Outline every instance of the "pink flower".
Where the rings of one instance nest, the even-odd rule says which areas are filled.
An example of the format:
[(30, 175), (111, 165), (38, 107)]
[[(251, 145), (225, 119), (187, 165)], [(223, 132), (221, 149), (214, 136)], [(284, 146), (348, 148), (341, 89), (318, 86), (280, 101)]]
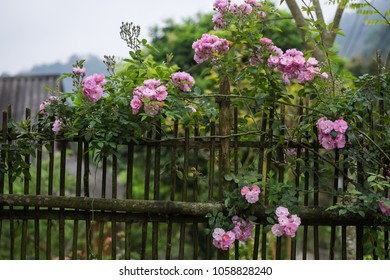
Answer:
[(289, 213), (288, 209), (284, 207), (280, 206), (276, 209), (275, 213), (278, 217), (278, 223), (272, 226), (271, 230), (274, 235), (278, 237), (280, 237), (284, 234), (291, 237), (295, 237), (295, 234), (299, 227), (301, 223), (301, 219), (296, 215), (295, 214), (288, 217)]
[(246, 3), (242, 3), (241, 5), (240, 3), (239, 10), (243, 13), (247, 15), (249, 15), (252, 11), (253, 7), (252, 9), (252, 6)]
[(298, 227), (301, 223), (301, 221), (300, 217), (299, 217), (296, 215), (291, 215), (290, 219), (289, 220), (290, 223), (293, 223), (297, 225)]
[(344, 134), (340, 133), (339, 132), (337, 136), (334, 140), (335, 144), (338, 149), (344, 148), (346, 144), (346, 138)]
[(59, 101), (58, 97), (54, 96), (50, 96), (48, 101), (47, 99), (46, 101), (45, 101), (40, 104), (39, 109), (40, 113), (44, 115), (47, 115), (48, 111), (47, 113), (46, 107), (50, 106), (53, 102), (55, 105), (58, 101), (59, 103)]
[(174, 85), (178, 87), (179, 87), (179, 89), (186, 92), (190, 91), (193, 86), (194, 86), (195, 82), (194, 78), (189, 74), (185, 72), (177, 72), (171, 75), (171, 79)]
[(103, 86), (107, 83), (106, 82), (104, 74), (93, 74), (93, 76), (92, 76), (96, 83), (97, 84), (101, 86)]
[(324, 72), (320, 74), (320, 77), (323, 79), (328, 79), (329, 76), (328, 75), (326, 72)]
[(288, 220), (287, 216), (280, 216), (279, 218), (278, 216), (278, 221), (281, 226), (286, 226), (289, 222), (289, 218)]
[(259, 17), (263, 18), (263, 20), (266, 16), (266, 15), (264, 11), (259, 11), (261, 12), (258, 12)]
[(241, 195), (245, 196), (249, 191), (250, 193), (250, 191), (249, 187), (245, 186), (241, 189)]
[(250, 238), (252, 234), (252, 230), (254, 225), (249, 221), (247, 221), (235, 215), (235, 216), (232, 217), (232, 221), (235, 227), (234, 227), (233, 231), (235, 234), (235, 238), (238, 240), (242, 241), (246, 241)]
[(285, 225), (284, 230), (285, 234), (291, 237), (295, 237), (295, 234), (298, 228), (298, 226), (294, 223), (289, 223)]
[(245, 195), (246, 200), (250, 203), (252, 204), (257, 202), (259, 199), (259, 194), (255, 192), (251, 191), (249, 192)]
[(281, 237), (284, 233), (284, 228), (278, 224), (276, 224), (272, 226), (271, 230), (274, 235), (278, 237)]
[(279, 57), (277, 56), (270, 56), (267, 61), (268, 63), (268, 65), (273, 66), (278, 65), (279, 61)]
[(252, 185), (251, 188), (252, 191), (256, 193), (260, 193), (260, 189), (258, 185)]
[(319, 125), (319, 128), (321, 132), (321, 133), (326, 134), (330, 134), (331, 132), (334, 128), (334, 123), (332, 121), (328, 120), (326, 120), (322, 121)]
[(260, 189), (258, 185), (252, 185), (251, 187), (245, 186), (241, 189), (241, 195), (244, 196), (247, 201), (252, 204), (257, 202), (259, 199)]
[(144, 85), (136, 87), (133, 92), (133, 98), (131, 102), (132, 112), (134, 114), (138, 114), (142, 106), (143, 106), (145, 113), (150, 116), (154, 116), (158, 114), (160, 110), (163, 106), (162, 102), (166, 100), (168, 94), (166, 85), (161, 85), (161, 81), (156, 79), (149, 79), (144, 81)]
[(139, 110), (142, 106), (143, 105), (141, 100), (140, 100), (138, 96), (135, 95), (131, 101), (131, 106), (133, 115), (138, 114)]
[(60, 120), (56, 119), (53, 124), (52, 127), (52, 131), (57, 134), (61, 129), (62, 123)]
[(379, 207), (383, 215), (384, 214), (386, 216), (390, 216), (390, 207), (387, 207), (384, 200), (383, 200), (379, 202)]
[(161, 81), (159, 80), (153, 79), (149, 79), (144, 81), (144, 86), (149, 87), (147, 88), (154, 89), (156, 87), (160, 86), (161, 85)]
[(228, 1), (226, 0), (216, 0), (213, 5), (213, 7), (217, 9), (218, 10), (222, 11), (226, 11), (228, 6)]
[(348, 128), (348, 125), (346, 121), (345, 122), (343, 118), (339, 118), (341, 119), (335, 121), (333, 127), (335, 131), (341, 133), (345, 133)]
[(318, 62), (315, 58), (311, 57), (307, 60), (307, 63), (312, 66), (314, 66), (318, 64)]
[(280, 206), (276, 209), (275, 214), (279, 217), (287, 217), (289, 214), (289, 212), (287, 208)]
[(193, 43), (192, 47), (195, 51), (194, 60), (198, 63), (202, 63), (209, 59), (213, 62), (217, 59), (215, 55), (223, 55), (229, 51), (229, 42), (225, 39), (221, 39), (215, 35), (203, 34), (201, 38)]
[(72, 70), (73, 73), (77, 75), (85, 75), (86, 71), (86, 69), (84, 68), (80, 68), (78, 65), (76, 68), (75, 66)]
[(267, 38), (262, 38), (261, 37), (260, 42), (266, 45), (269, 45), (273, 43), (271, 39)]
[(168, 94), (166, 86), (162, 85), (162, 86), (157, 87), (155, 91), (155, 97), (157, 101), (164, 101), (167, 97)]
[(102, 97), (103, 93), (103, 87), (106, 83), (105, 79), (103, 74), (95, 74), (91, 76), (89, 76), (83, 80), (82, 85), (82, 92), (85, 97), (93, 102), (97, 101)]
[(322, 135), (321, 140), (321, 144), (324, 148), (328, 150), (332, 150), (336, 148), (336, 143), (335, 141), (330, 134), (324, 134), (326, 135)]
[(235, 235), (233, 231), (231, 231), (225, 232), (223, 229), (219, 228), (215, 228), (213, 232), (213, 245), (218, 248), (222, 250), (227, 250), (232, 247), (233, 242), (234, 244), (235, 239)]
[(224, 15), (222, 13), (218, 12), (219, 13), (214, 14), (212, 20), (214, 24), (214, 30), (218, 30), (224, 28), (226, 25), (225, 18), (224, 20)]

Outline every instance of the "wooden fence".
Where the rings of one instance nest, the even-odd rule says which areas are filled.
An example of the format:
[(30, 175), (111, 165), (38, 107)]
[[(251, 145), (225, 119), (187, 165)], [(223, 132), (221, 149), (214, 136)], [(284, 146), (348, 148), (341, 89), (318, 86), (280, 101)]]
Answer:
[[(325, 208), (337, 202), (337, 197), (321, 191), (324, 185), (338, 189), (339, 168), (333, 168), (335, 182), (323, 182), (317, 161), (320, 150), (318, 144), (313, 143), (313, 149), (297, 150), (295, 170), (287, 170), (283, 163), (284, 156), (279, 149), (274, 157), (270, 151), (273, 144), (266, 135), (260, 133), (256, 140), (249, 140), (238, 129), (240, 118), (239, 110), (231, 105), (229, 98), (217, 97), (219, 116), (217, 122), (211, 121), (208, 126), (184, 126), (178, 123), (163, 128), (158, 124), (137, 141), (118, 145), (116, 154), (95, 163), (88, 143), (82, 139), (71, 142), (60, 140), (50, 140), (40, 144), (35, 157), (26, 156), (22, 159), (30, 169), (31, 177), (26, 173), (23, 178), (13, 181), (3, 167), (0, 174), (0, 259), (216, 259), (218, 255), (210, 237), (204, 234), (207, 223), (206, 214), (215, 209), (222, 209), (223, 191), (235, 184), (225, 178), (228, 173), (239, 174), (245, 160), (251, 160), (254, 173), (266, 175), (272, 170), (277, 181), (282, 183), (288, 181), (302, 191), (298, 198), (304, 206), (298, 214), (302, 220), (302, 224), (295, 238), (277, 238), (263, 229), (267, 224), (265, 209), (259, 208), (256, 214), (260, 223), (255, 226), (252, 240), (244, 245), (237, 243), (229, 253), (230, 259), (351, 259), (376, 258), (376, 252), (365, 250), (369, 244), (364, 237), (373, 230), (374, 219), (369, 216), (350, 215), (340, 216), (333, 211), (325, 211)], [(8, 133), (8, 125), (12, 112), (3, 112), (2, 141), (0, 165), (4, 167), (9, 159), (8, 152), (16, 138)], [(374, 232), (382, 235), (384, 240), (383, 247), (389, 259), (389, 232)], [(262, 123), (262, 130), (272, 126), (272, 114), (266, 114)], [(281, 113), (288, 110), (287, 106), (280, 106)]]

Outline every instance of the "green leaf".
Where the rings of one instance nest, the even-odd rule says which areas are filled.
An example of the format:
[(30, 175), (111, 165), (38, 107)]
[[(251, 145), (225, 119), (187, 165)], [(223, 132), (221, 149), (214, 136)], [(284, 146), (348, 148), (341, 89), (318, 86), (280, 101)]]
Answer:
[(269, 217), (266, 218), (266, 219), (269, 224), (274, 224), (275, 222), (273, 218)]

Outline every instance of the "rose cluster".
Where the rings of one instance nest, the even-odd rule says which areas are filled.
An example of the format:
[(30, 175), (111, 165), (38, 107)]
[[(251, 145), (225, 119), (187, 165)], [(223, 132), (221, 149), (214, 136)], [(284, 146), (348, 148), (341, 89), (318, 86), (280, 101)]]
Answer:
[(260, 189), (258, 185), (252, 185), (251, 187), (245, 186), (241, 189), (241, 195), (244, 196), (247, 201), (252, 204), (258, 201), (259, 199)]
[(216, 60), (216, 55), (223, 55), (229, 51), (229, 44), (226, 39), (222, 39), (214, 35), (207, 34), (203, 34), (201, 38), (193, 43), (192, 47), (195, 51), (194, 60), (198, 63), (203, 63), (209, 59), (213, 62), (217, 61)]
[(162, 108), (163, 104), (162, 102), (166, 99), (168, 95), (167, 88), (165, 85), (162, 85), (160, 80), (153, 79), (149, 79), (144, 81), (144, 85), (135, 88), (133, 92), (133, 97), (130, 104), (131, 104), (132, 112), (134, 115), (139, 113), (139, 110), (143, 107), (146, 114), (150, 116), (154, 116), (158, 114), (160, 109)]
[(193, 86), (194, 86), (195, 82), (194, 78), (189, 74), (185, 72), (177, 72), (171, 75), (171, 79), (174, 85), (178, 87), (181, 90), (185, 92), (186, 92), (190, 91)]
[(284, 207), (280, 206), (276, 209), (275, 214), (277, 215), (278, 219), (278, 224), (276, 224), (272, 226), (271, 230), (274, 235), (278, 237), (282, 236), (284, 234), (291, 237), (295, 237), (295, 234), (298, 229), (300, 224), (301, 224), (301, 219), (296, 215), (290, 215), (289, 210)]
[(47, 111), (46, 107), (50, 106), (53, 102), (55, 104), (59, 102), (59, 101), (58, 97), (54, 96), (50, 96), (48, 100), (46, 100), (40, 104), (39, 109), (40, 113), (44, 115), (47, 115)]
[(217, 248), (223, 250), (227, 250), (232, 247), (235, 240), (243, 241), (244, 242), (250, 239), (252, 234), (252, 230), (254, 226), (252, 222), (242, 219), (236, 215), (232, 217), (232, 222), (234, 227), (231, 231), (226, 231), (221, 228), (215, 228), (212, 235), (213, 237), (213, 245)]
[(298, 83), (302, 84), (306, 81), (312, 81), (316, 75), (324, 79), (328, 79), (328, 73), (321, 73), (321, 69), (317, 67), (318, 61), (313, 57), (311, 57), (306, 60), (302, 52), (296, 49), (289, 49), (284, 52), (279, 48), (273, 44), (272, 40), (263, 37), (260, 41), (263, 45), (267, 47), (272, 54), (268, 57), (267, 63), (269, 67), (273, 69), (277, 69), (283, 73), (283, 80), (286, 85), (290, 84), (292, 79), (295, 79)]
[(252, 231), (254, 224), (249, 221), (243, 219), (236, 215), (232, 217), (232, 222), (234, 226), (234, 229), (232, 230), (235, 234), (235, 238), (240, 241), (244, 241), (244, 242), (250, 239), (252, 234)]
[(230, 0), (216, 0), (213, 5), (213, 6), (216, 11), (212, 19), (214, 24), (214, 30), (224, 29), (227, 25), (226, 18), (226, 14), (230, 13), (236, 16), (243, 16), (248, 15), (255, 11), (256, 11), (260, 18), (264, 18), (265, 14), (263, 11), (257, 10), (263, 6), (255, 0), (245, 0), (245, 2), (239, 5), (236, 4), (230, 5)]
[(82, 92), (85, 97), (93, 102), (97, 102), (102, 97), (103, 93), (103, 88), (106, 83), (105, 77), (104, 74), (94, 74), (92, 75), (87, 77), (83, 80), (82, 85)]
[(345, 133), (348, 129), (348, 125), (346, 121), (341, 117), (337, 120), (333, 122), (324, 117), (322, 117), (317, 121), (316, 125), (318, 129), (318, 136), (320, 144), (327, 150), (332, 150), (336, 148), (340, 149), (345, 147), (346, 141)]

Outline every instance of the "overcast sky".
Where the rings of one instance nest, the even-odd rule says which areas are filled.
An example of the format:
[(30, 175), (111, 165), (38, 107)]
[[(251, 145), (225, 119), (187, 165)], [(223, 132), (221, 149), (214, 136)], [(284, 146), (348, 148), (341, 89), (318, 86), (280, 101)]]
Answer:
[[(103, 58), (103, 55), (113, 55), (121, 57), (127, 57), (128, 49), (125, 42), (119, 37), (119, 29), (122, 22), (133, 22), (142, 28), (141, 38), (147, 38), (149, 27), (156, 25), (161, 25), (165, 19), (172, 18), (178, 21), (201, 12), (211, 12), (214, 0), (92, 0), (0, 0), (0, 74), (5, 73), (12, 75), (31, 69), (35, 65), (57, 62), (65, 62), (74, 54), (82, 56), (89, 54), (93, 54)], [(330, 14), (331, 9), (328, 5), (324, 11)], [(234, 3), (240, 3), (244, 0), (235, 0)]]

